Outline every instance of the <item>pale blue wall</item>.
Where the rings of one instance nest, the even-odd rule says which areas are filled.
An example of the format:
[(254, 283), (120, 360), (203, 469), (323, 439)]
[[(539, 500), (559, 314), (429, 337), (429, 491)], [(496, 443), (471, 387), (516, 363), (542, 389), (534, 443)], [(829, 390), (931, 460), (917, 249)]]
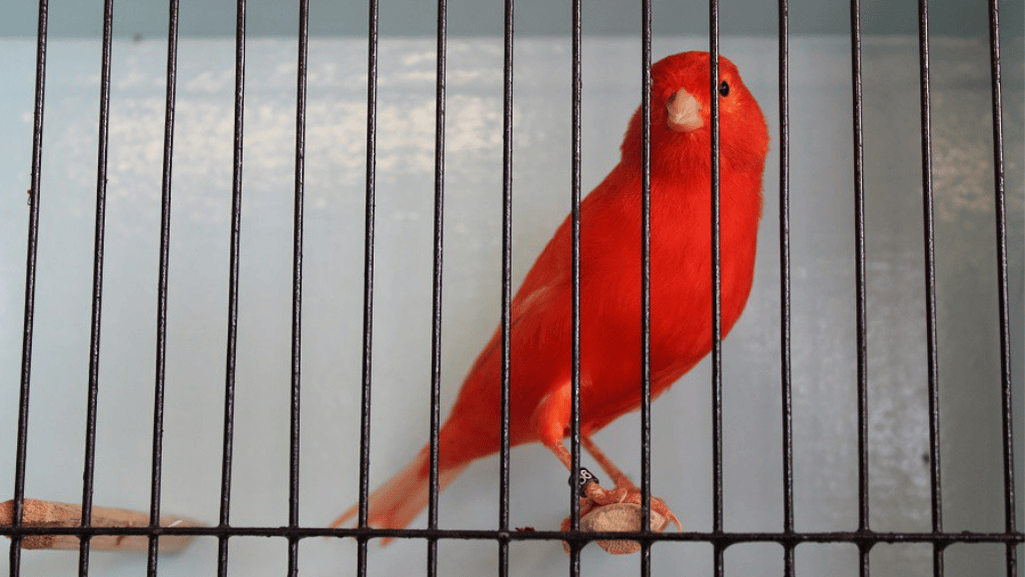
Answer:
[[(840, 34), (849, 31), (849, 3), (845, 0), (790, 0), (791, 31), (796, 34)], [(436, 27), (436, 3), (430, 0), (380, 0), (380, 33), (405, 36), (434, 35)], [(184, 37), (229, 36), (234, 32), (235, 2), (228, 0), (181, 0), (180, 31)], [(934, 1), (930, 7), (932, 33), (940, 35), (975, 36), (987, 33), (987, 3), (983, 0)], [(364, 35), (367, 29), (368, 1), (348, 0), (332, 2), (312, 0), (310, 30), (315, 35)], [(776, 35), (777, 9), (774, 0), (722, 0), (720, 8), (722, 33), (742, 35)], [(499, 0), (450, 0), (448, 14), (449, 32), (453, 35), (499, 35), (503, 29), (503, 2)], [(583, 2), (585, 34), (610, 35), (632, 34), (640, 30), (639, 1), (593, 0)], [(102, 25), (102, 1), (54, 0), (50, 2), (50, 33), (62, 37), (99, 36)], [(166, 35), (167, 25), (167, 0), (115, 1), (115, 33), (122, 37)], [(516, 32), (528, 35), (562, 35), (570, 31), (570, 1), (522, 0), (516, 3)], [(865, 33), (894, 34), (914, 34), (917, 23), (915, 0), (864, 0), (861, 10)], [(655, 34), (707, 34), (708, 3), (700, 0), (686, 2), (655, 0), (653, 8)], [(248, 33), (255, 36), (291, 36), (297, 28), (297, 0), (250, 0), (248, 7)], [(0, 7), (0, 36), (31, 36), (36, 32), (37, 2), (26, 0), (9, 0)], [(1021, 38), (1024, 18), (1022, 0), (1003, 0), (1001, 14), (1005, 39)], [(1007, 47), (1020, 51), (1020, 39)]]
[[(848, 39), (796, 37), (791, 46), (791, 193), (793, 417), (795, 525), (799, 531), (851, 530), (858, 522), (852, 130)], [(936, 274), (944, 521), (947, 532), (1004, 530), (988, 51), (983, 39), (936, 39), (932, 48)], [(865, 222), (871, 527), (877, 531), (930, 531), (928, 406), (916, 42), (909, 38), (867, 38), (864, 45)], [(322, 527), (358, 498), (365, 150), (366, 40), (314, 38), (309, 47), (305, 176), (300, 523)], [(185, 38), (179, 46), (171, 231), (161, 510), (213, 523), (218, 520), (232, 183), (233, 41)], [(296, 56), (294, 38), (254, 40), (247, 49), (245, 145), (231, 523), (239, 527), (284, 525), (288, 520), (289, 402)], [(146, 511), (149, 505), (166, 44), (157, 38), (113, 45), (95, 504)], [(96, 178), (100, 42), (59, 39), (49, 45), (25, 494), (70, 503), (81, 498)], [(371, 476), (373, 487), (401, 468), (429, 436), (433, 227), (435, 40), (384, 38), (379, 50)], [(476, 38), (448, 43), (441, 411), (446, 416), (460, 382), (498, 322), (501, 295), (502, 49), (500, 38)], [(772, 135), (754, 286), (745, 312), (723, 346), (724, 527), (729, 531), (776, 531), (783, 525), (779, 379), (778, 126), (775, 39), (728, 39), (724, 46), (765, 111)], [(571, 57), (564, 38), (517, 41), (513, 178), (513, 275), (518, 283), (570, 208)], [(0, 49), (0, 272), (0, 495), (7, 495), (14, 475), (32, 129), (34, 40), (1, 39)], [(712, 436), (710, 370), (707, 359), (652, 405), (652, 486), (691, 531), (711, 530)], [(640, 100), (639, 41), (607, 38), (583, 42), (581, 189), (589, 192), (616, 162), (623, 127)], [(1022, 330), (1025, 229), (1025, 103), (1021, 59), (1005, 61), (1004, 125), (1018, 494), (1025, 494)], [(511, 526), (555, 529), (567, 513), (566, 470), (536, 443), (512, 451)], [(498, 517), (498, 458), (473, 464), (440, 498), (440, 527), (490, 529)], [(230, 541), (231, 576), (276, 577), (286, 574), (285, 540), (242, 537)], [(497, 548), (492, 541), (444, 539), (439, 542), (439, 575), (495, 576)], [(304, 538), (300, 564), (303, 577), (354, 574), (354, 541)], [(712, 548), (704, 543), (662, 543), (652, 548), (653, 575), (712, 575)], [(369, 546), (369, 577), (424, 576), (424, 541), (400, 538), (386, 549)], [(801, 576), (857, 576), (858, 554), (853, 545), (801, 544), (796, 560)], [(872, 548), (873, 575), (932, 576), (930, 546), (899, 543)], [(558, 543), (513, 543), (510, 577), (565, 576), (567, 559)], [(730, 546), (725, 569), (730, 576), (781, 577), (783, 548), (771, 543)], [(1000, 545), (955, 545), (946, 550), (948, 576), (1005, 576)], [(637, 481), (640, 417), (635, 411), (612, 424), (594, 440)], [(160, 556), (161, 577), (216, 575), (217, 539), (199, 538), (182, 554)], [(32, 550), (23, 554), (21, 575), (36, 577), (76, 576), (77, 555)], [(638, 556), (608, 557), (591, 544), (581, 555), (586, 577), (637, 575)], [(91, 576), (144, 576), (146, 555), (92, 554)], [(655, 57), (705, 41), (697, 36), (654, 39)]]

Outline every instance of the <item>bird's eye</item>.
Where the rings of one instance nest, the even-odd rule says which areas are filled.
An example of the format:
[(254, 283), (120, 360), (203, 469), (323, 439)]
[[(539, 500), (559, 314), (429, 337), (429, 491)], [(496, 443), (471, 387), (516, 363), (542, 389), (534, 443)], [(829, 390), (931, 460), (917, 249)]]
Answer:
[(726, 81), (722, 81), (719, 87), (719, 92), (722, 97), (726, 97), (730, 94), (730, 89), (729, 85)]

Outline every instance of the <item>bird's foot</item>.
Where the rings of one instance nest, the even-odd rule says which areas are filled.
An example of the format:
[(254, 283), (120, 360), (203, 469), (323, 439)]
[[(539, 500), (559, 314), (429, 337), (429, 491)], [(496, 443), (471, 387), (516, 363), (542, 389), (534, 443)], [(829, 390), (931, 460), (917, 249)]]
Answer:
[[(580, 530), (585, 531), (607, 532), (622, 531), (639, 531), (641, 526), (641, 491), (631, 483), (608, 490), (604, 489), (594, 479), (583, 485), (580, 503)], [(654, 532), (662, 532), (671, 521), (682, 532), (682, 526), (677, 518), (665, 503), (659, 498), (651, 497), (650, 506), (649, 529)], [(617, 540), (599, 540), (598, 544), (606, 551), (613, 554), (625, 554), (637, 552), (641, 547), (637, 541)], [(562, 522), (562, 530), (567, 531), (570, 527), (570, 517)]]

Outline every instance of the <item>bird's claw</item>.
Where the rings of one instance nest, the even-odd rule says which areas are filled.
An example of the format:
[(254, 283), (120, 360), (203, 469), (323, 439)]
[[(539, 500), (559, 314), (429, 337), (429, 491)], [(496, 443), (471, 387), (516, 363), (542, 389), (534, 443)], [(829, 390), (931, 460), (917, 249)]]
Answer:
[[(641, 491), (632, 485), (619, 487), (608, 490), (596, 485), (587, 487), (581, 502), (581, 516), (585, 515), (592, 510), (609, 505), (622, 503), (641, 506)], [(650, 509), (670, 522), (676, 525), (678, 529), (682, 531), (682, 525), (672, 511), (662, 499), (652, 496), (650, 500)]]
[[(641, 498), (639, 489), (632, 486), (624, 486), (606, 490), (596, 483), (586, 485), (586, 491), (580, 502), (580, 530), (605, 532), (622, 531), (637, 531), (640, 527)], [(678, 519), (661, 498), (650, 497), (650, 520), (649, 531), (660, 532), (670, 523), (674, 523), (682, 532), (682, 526)], [(635, 542), (623, 540), (598, 540), (599, 545), (609, 553), (618, 554), (633, 553), (640, 549), (640, 545)], [(571, 530), (570, 518), (565, 518), (561, 527), (563, 531)]]

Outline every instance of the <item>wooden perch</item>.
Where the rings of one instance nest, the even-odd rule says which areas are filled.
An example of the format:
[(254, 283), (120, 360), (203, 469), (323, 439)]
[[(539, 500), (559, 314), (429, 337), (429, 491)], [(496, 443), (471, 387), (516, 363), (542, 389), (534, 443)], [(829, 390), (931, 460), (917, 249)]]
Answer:
[[(22, 525), (28, 527), (76, 528), (81, 526), (81, 515), (82, 509), (80, 505), (29, 499), (25, 499), (23, 505)], [(93, 506), (92, 510), (91, 527), (149, 527), (150, 514), (128, 510)], [(90, 540), (91, 549), (119, 551), (147, 551), (149, 538), (144, 535), (95, 535)], [(27, 535), (22, 538), (22, 549), (79, 549), (81, 539), (74, 535)], [(159, 538), (159, 550), (163, 552), (177, 552), (184, 548), (192, 537), (181, 535), (164, 535)], [(166, 515), (160, 518), (160, 527), (203, 526), (199, 522), (178, 516)], [(14, 500), (0, 503), (0, 527), (13, 525)]]
[[(640, 505), (631, 503), (612, 503), (612, 504), (596, 507), (580, 518), (580, 530), (598, 532), (635, 532), (640, 530), (641, 510)], [(608, 553), (616, 555), (636, 553), (641, 550), (641, 545), (638, 541), (626, 540), (596, 540), (597, 544)], [(656, 533), (661, 532), (665, 529), (669, 522), (664, 516), (651, 509), (649, 520), (649, 527), (651, 531)], [(564, 542), (563, 545), (568, 555), (570, 549), (568, 543)]]

